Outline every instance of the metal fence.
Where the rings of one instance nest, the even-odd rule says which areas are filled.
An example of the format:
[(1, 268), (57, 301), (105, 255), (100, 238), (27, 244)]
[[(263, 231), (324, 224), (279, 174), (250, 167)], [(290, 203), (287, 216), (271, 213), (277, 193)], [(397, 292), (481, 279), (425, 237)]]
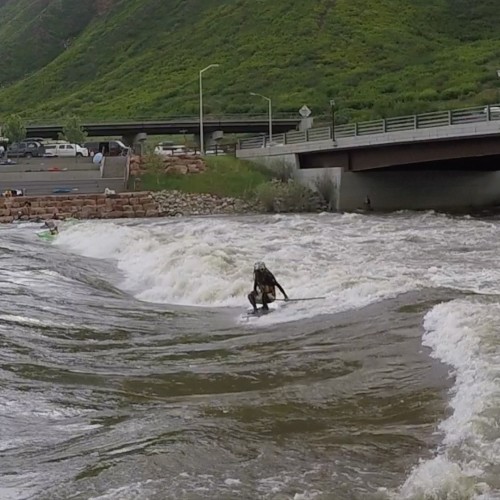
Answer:
[(268, 136), (263, 135), (247, 139), (239, 140), (238, 149), (249, 149), (308, 142), (330, 140), (349, 137), (354, 137), (430, 128), (477, 123), (500, 120), (500, 104), (484, 106), (445, 111), (432, 112), (416, 115), (397, 117), (334, 126), (334, 135), (332, 131), (332, 127), (314, 128), (304, 131), (292, 131), (287, 133), (273, 135), (271, 144)]

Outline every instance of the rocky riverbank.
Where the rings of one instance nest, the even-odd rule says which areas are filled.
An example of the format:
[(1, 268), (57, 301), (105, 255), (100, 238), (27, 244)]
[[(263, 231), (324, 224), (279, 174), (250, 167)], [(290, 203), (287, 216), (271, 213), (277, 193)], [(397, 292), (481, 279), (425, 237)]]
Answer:
[(174, 191), (163, 191), (151, 194), (158, 206), (160, 216), (202, 215), (231, 214), (240, 214), (261, 212), (262, 208), (257, 203), (248, 202), (237, 198), (221, 197), (209, 194), (200, 194), (186, 193), (172, 190)]
[(133, 192), (108, 195), (104, 194), (72, 195), (28, 197), (24, 196), (0, 198), (0, 223), (9, 223), (15, 220), (36, 221), (57, 217), (62, 218), (95, 219), (137, 218), (208, 215), (231, 215), (272, 212), (317, 212), (325, 209), (317, 194), (305, 189), (283, 191), (271, 190), (267, 198), (249, 201), (236, 198), (224, 197), (208, 194), (197, 194), (171, 190), (156, 192)]
[(199, 174), (206, 171), (207, 166), (203, 158), (198, 155), (189, 155), (165, 156), (157, 155), (143, 156), (133, 155), (130, 160), (130, 175), (137, 177), (143, 174), (146, 170), (151, 161), (158, 162), (159, 170), (166, 174), (177, 175)]

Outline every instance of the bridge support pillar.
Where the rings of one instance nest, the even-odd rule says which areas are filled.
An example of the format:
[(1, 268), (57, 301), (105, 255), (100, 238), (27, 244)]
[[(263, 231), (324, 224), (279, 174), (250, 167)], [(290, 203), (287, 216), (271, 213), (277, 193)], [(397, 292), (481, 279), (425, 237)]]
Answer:
[[(210, 148), (210, 147), (218, 145), (222, 139), (224, 135), (223, 131), (218, 130), (208, 133), (204, 133), (204, 149)], [(194, 136), (195, 142), (201, 150), (200, 136), (199, 133)]]
[(457, 170), (441, 171), (432, 170), (420, 171), (372, 171), (348, 172), (341, 168), (327, 168), (297, 169), (296, 174), (297, 179), (315, 189), (319, 183), (325, 182), (325, 176), (333, 181), (335, 196), (334, 208), (339, 211), (360, 211), (371, 210), (378, 211), (425, 210), (463, 211), (500, 205), (500, 171), (461, 171)]
[(500, 172), (494, 171), (468, 170), (423, 170), (403, 171), (378, 171), (342, 172), (338, 206), (340, 210), (351, 211), (363, 208), (367, 195), (371, 202), (371, 208), (378, 211), (419, 210), (466, 211), (474, 209), (494, 206), (500, 204)]
[(299, 154), (264, 155), (259, 154), (266, 150), (261, 150), (254, 156), (241, 156), (251, 161), (264, 164), (271, 168), (275, 165), (286, 163), (295, 170), (295, 179), (313, 189), (317, 189), (319, 184), (330, 187), (331, 193), (329, 203), (332, 210), (351, 212), (371, 210), (388, 212), (402, 210), (435, 210), (463, 212), (500, 205), (500, 171), (482, 170), (440, 170), (424, 169), (378, 170), (348, 171), (345, 166), (334, 166), (325, 159), (322, 165), (315, 168), (300, 168)]
[(136, 154), (143, 155), (146, 153), (145, 149), (145, 145), (147, 138), (147, 133), (139, 133), (134, 134), (130, 135), (124, 136), (121, 138), (125, 145), (130, 146)]

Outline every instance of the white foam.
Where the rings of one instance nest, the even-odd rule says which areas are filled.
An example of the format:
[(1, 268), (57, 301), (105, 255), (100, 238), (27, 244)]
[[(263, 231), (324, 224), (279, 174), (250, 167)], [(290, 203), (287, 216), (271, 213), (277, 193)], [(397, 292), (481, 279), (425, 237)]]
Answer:
[[(40, 474), (30, 473), (24, 474), (16, 474), (9, 482), (15, 483), (11, 485), (8, 484), (0, 484), (0, 499), (5, 500), (26, 500), (35, 498), (39, 488), (36, 485), (40, 478)], [(5, 483), (7, 482), (4, 478)]]
[(387, 266), (383, 253), (373, 256), (370, 267), (365, 265), (372, 251), (354, 238), (342, 240), (334, 234), (327, 234), (334, 227), (318, 228), (313, 220), (281, 216), (266, 224), (249, 224), (229, 220), (199, 219), (183, 223), (169, 223), (139, 227), (123, 226), (111, 223), (94, 222), (71, 227), (60, 235), (56, 244), (88, 257), (113, 259), (126, 276), (122, 286), (140, 299), (153, 302), (212, 307), (248, 305), (246, 297), (252, 287), (252, 273), (254, 260), (264, 260), (292, 298), (318, 296), (325, 296), (326, 300), (313, 302), (289, 304), (283, 318), (290, 319), (362, 306), (374, 301), (411, 289), (418, 285), (413, 276), (402, 268), (398, 271), (395, 266)]
[(252, 286), (253, 261), (265, 261), (291, 298), (324, 296), (326, 300), (310, 302), (296, 302), (260, 320), (259, 324), (292, 320), (359, 307), (408, 291), (424, 287), (448, 286), (466, 290), (480, 290), (484, 293), (500, 293), (500, 268), (492, 265), (497, 259), (497, 248), (500, 242), (496, 225), (470, 220), (455, 220), (451, 228), (447, 217), (427, 213), (420, 216), (402, 214), (388, 218), (366, 217), (360, 215), (274, 216), (257, 219), (209, 218), (166, 220), (138, 225), (96, 221), (75, 225), (62, 231), (55, 244), (84, 256), (113, 260), (126, 277), (121, 286), (141, 299), (152, 302), (211, 307), (234, 306), (248, 306), (246, 297)]
[(162, 483), (157, 480), (145, 480), (147, 481), (134, 483), (124, 486), (115, 488), (111, 488), (105, 493), (101, 495), (89, 497), (89, 500), (138, 500), (147, 498), (157, 492), (158, 485)]
[(482, 302), (478, 299), (454, 301), (436, 306), (425, 317), (425, 332), (423, 344), (432, 348), (432, 355), (453, 367), (455, 380), (450, 403), (452, 415), (440, 424), (440, 430), (443, 434), (442, 446), (434, 458), (422, 462), (412, 472), (396, 496), (398, 498), (498, 498), (499, 492), (493, 485), (496, 479), (500, 454), (500, 439), (498, 431), (500, 414), (500, 386), (498, 382), (498, 368), (500, 361), (500, 304)]

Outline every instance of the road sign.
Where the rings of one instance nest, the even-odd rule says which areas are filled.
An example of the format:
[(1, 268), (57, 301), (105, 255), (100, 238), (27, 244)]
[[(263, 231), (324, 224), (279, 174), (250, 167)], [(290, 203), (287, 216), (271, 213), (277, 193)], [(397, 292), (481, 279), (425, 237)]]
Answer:
[(306, 105), (305, 105), (300, 108), (299, 113), (302, 117), (306, 118), (310, 116), (312, 112)]

